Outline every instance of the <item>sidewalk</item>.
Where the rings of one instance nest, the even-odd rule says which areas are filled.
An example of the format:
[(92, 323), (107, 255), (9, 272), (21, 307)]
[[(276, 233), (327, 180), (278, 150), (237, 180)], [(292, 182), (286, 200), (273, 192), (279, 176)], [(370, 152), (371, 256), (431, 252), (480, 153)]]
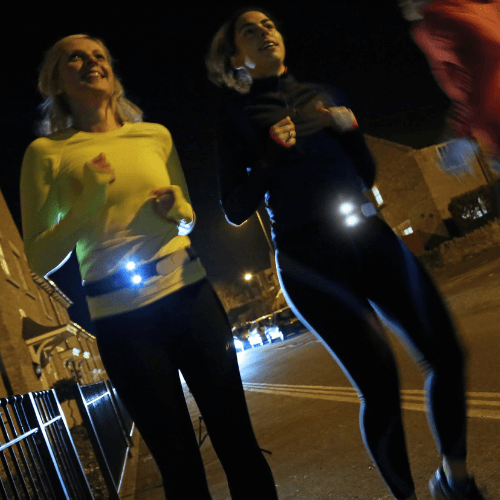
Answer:
[(469, 256), (458, 263), (454, 264), (450, 264), (440, 269), (435, 269), (430, 272), (436, 282), (439, 283), (446, 281), (471, 270), (479, 267), (500, 258), (500, 247), (493, 247), (485, 250), (477, 254)]
[(160, 475), (151, 455), (140, 435), (136, 428), (133, 437), (134, 446), (131, 450), (132, 457), (128, 459), (125, 471), (125, 475), (120, 492), (120, 500), (165, 500), (162, 485), (162, 481)]

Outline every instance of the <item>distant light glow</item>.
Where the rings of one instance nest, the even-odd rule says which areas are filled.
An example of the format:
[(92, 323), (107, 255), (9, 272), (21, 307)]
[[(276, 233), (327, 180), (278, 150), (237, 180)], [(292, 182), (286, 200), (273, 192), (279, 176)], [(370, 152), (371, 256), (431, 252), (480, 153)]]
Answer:
[(342, 214), (347, 215), (354, 211), (354, 205), (351, 203), (345, 202), (347, 203), (342, 203), (342, 205), (340, 205), (340, 211)]
[(132, 278), (132, 283), (137, 284), (141, 283), (142, 279), (142, 277), (138, 275), (134, 275)]
[(130, 261), (126, 263), (126, 269), (129, 270), (134, 270), (136, 266), (135, 262)]
[(253, 277), (254, 276), (250, 273), (246, 273), (244, 276), (244, 279), (248, 281), (250, 281)]

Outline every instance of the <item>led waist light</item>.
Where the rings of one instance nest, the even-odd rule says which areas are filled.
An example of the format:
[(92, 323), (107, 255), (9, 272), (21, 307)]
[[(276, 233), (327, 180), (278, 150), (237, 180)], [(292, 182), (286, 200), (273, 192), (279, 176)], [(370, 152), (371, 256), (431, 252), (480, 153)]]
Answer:
[(354, 210), (354, 206), (352, 203), (348, 202), (345, 202), (341, 204), (339, 209), (342, 214), (347, 215), (351, 214)]
[(372, 203), (368, 202), (360, 205), (353, 202), (342, 202), (339, 207), (339, 211), (344, 217), (344, 224), (349, 227), (355, 226), (361, 222), (363, 218), (373, 217), (377, 215), (376, 209)]
[(142, 281), (142, 279), (140, 275), (134, 275), (131, 279), (132, 283), (136, 285), (140, 284)]
[(345, 224), (350, 227), (352, 227), (359, 223), (360, 219), (357, 215), (349, 215), (345, 220)]
[(136, 286), (141, 284), (142, 280), (142, 277), (138, 274), (132, 272), (135, 270), (136, 266), (135, 262), (131, 261), (128, 261), (125, 266), (126, 269), (130, 272), (131, 272), (130, 281), (131, 279), (132, 284)]
[(340, 205), (339, 210), (345, 217), (344, 222), (348, 227), (352, 227), (356, 225), (360, 222), (360, 218), (355, 212), (355, 205), (350, 202), (345, 202)]

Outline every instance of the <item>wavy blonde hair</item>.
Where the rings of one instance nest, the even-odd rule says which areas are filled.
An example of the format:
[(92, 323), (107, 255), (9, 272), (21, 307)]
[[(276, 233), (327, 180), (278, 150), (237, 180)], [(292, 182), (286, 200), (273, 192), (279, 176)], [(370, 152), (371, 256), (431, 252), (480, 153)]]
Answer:
[[(56, 42), (46, 53), (39, 73), (38, 88), (44, 100), (40, 107), (42, 114), (42, 118), (37, 127), (38, 134), (44, 136), (49, 135), (57, 131), (71, 127), (73, 123), (73, 117), (69, 106), (59, 86), (59, 63), (64, 52), (63, 47), (64, 42), (72, 38), (87, 38), (98, 43), (102, 46), (109, 63), (113, 70), (112, 59), (110, 53), (102, 40), (83, 34), (78, 34), (65, 37)], [(122, 84), (115, 74), (114, 79), (114, 91), (111, 97), (110, 106), (117, 119), (121, 123), (142, 121), (142, 110), (126, 98)]]

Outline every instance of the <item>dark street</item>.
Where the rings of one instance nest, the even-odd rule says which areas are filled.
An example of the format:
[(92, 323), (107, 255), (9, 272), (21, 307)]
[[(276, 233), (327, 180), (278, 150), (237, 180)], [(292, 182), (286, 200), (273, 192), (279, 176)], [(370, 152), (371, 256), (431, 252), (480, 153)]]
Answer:
[[(310, 332), (282, 342), (252, 349), (239, 354), (241, 372), (254, 427), (261, 447), (273, 453), (266, 456), (275, 476), (280, 500), (375, 500), (391, 498), (364, 447), (358, 425), (359, 401), (348, 380), (320, 342)], [(476, 257), (477, 266), (458, 274), (452, 271), (437, 273), (436, 279), (456, 320), (463, 341), (468, 351), (469, 382), (468, 386), (469, 444), (469, 466), (488, 499), (500, 498), (500, 474), (498, 468), (500, 461), (500, 345), (498, 341), (498, 325), (500, 315), (500, 259), (487, 260)], [(428, 480), (439, 464), (439, 457), (427, 424), (424, 406), (423, 378), (416, 365), (395, 337), (390, 336), (400, 369), (406, 435), (418, 499), (429, 500)], [(224, 476), (208, 438), (201, 447), (214, 500), (229, 500)], [(198, 430), (198, 413), (194, 401), (186, 389), (194, 425)], [(248, 480), (252, 481), (252, 471), (248, 471)]]

